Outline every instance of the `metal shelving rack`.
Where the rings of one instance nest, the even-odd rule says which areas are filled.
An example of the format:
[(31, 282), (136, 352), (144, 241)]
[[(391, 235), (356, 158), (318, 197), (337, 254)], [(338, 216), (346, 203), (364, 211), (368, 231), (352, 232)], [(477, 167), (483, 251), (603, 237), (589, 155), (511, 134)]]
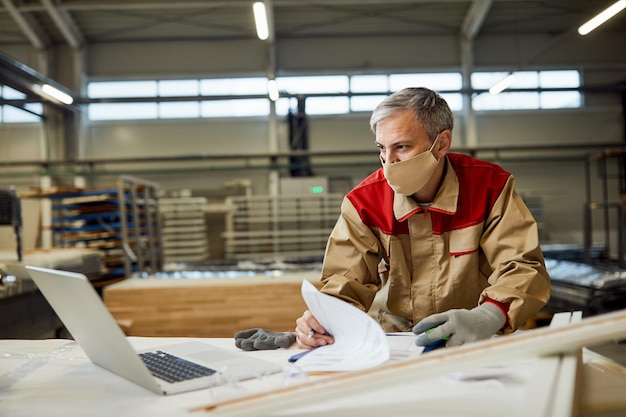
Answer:
[(62, 248), (83, 247), (99, 250), (102, 254), (103, 278), (113, 278), (123, 276), (121, 257), (123, 255), (119, 244), (120, 222), (117, 195), (117, 191), (114, 187), (105, 189), (83, 190), (66, 190), (47, 195), (51, 201), (52, 217), (52, 228), (53, 246)]
[(0, 189), (0, 226), (8, 225), (13, 227), (16, 239), (16, 245), (17, 259), (21, 262), (23, 257), (22, 236), (22, 227), (21, 204), (17, 193), (14, 187), (10, 187), (7, 189)]
[(165, 263), (174, 262), (198, 262), (207, 261), (209, 253), (205, 214), (207, 199), (203, 197), (178, 197), (176, 198), (161, 198), (159, 204), (161, 219), (162, 243)]
[[(588, 155), (586, 162), (586, 201), (584, 209), (584, 256), (587, 263), (591, 263), (591, 248), (593, 244), (592, 232), (593, 212), (600, 211), (604, 232), (604, 243), (607, 257), (611, 257), (611, 236), (616, 236), (616, 257), (618, 267), (622, 269), (626, 268), (626, 170), (626, 149), (618, 150), (608, 150)], [(597, 175), (601, 180), (600, 198), (592, 192), (591, 174), (594, 161), (597, 171)], [(616, 189), (611, 190), (609, 185), (614, 185)]]
[(154, 183), (129, 176), (120, 176), (117, 182), (121, 224), (121, 233), (122, 247), (126, 256), (124, 258), (124, 269), (126, 278), (135, 274), (142, 276), (161, 271), (163, 266), (163, 255), (160, 231), (158, 185)]
[(230, 259), (251, 259), (285, 257), (321, 257), (324, 253), (328, 237), (338, 218), (343, 194), (317, 194), (319, 195), (257, 196), (231, 197), (226, 199), (227, 206), (231, 207), (226, 219), (226, 230), (223, 234), (225, 249), (225, 258)]
[(102, 254), (103, 270), (100, 279), (105, 279), (129, 277), (134, 273), (155, 272), (162, 270), (162, 255), (160, 237), (160, 228), (158, 216), (158, 185), (134, 178), (123, 176), (118, 179), (116, 187), (76, 190), (54, 193), (47, 196), (52, 202), (52, 230), (54, 245), (58, 247), (84, 247), (98, 249)]

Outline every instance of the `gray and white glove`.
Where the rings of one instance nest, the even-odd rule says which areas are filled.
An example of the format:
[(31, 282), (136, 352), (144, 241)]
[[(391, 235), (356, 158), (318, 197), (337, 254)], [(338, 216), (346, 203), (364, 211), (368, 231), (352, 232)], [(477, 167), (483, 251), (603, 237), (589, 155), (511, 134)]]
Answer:
[(287, 348), (293, 344), (296, 340), (296, 334), (289, 332), (280, 332), (272, 331), (261, 328), (255, 328), (251, 329), (240, 331), (235, 334), (235, 346), (246, 351), (261, 350), (274, 350), (280, 348)]
[[(447, 346), (456, 346), (471, 342), (489, 338), (500, 330), (504, 325), (506, 321), (506, 317), (500, 308), (492, 303), (486, 302), (470, 310), (464, 309), (453, 309), (446, 312), (431, 315), (420, 321), (413, 329), (413, 333), (420, 335), (416, 340), (416, 345), (421, 346), (426, 346), (435, 341), (448, 337)], [(428, 329), (432, 329), (432, 331), (425, 333)]]

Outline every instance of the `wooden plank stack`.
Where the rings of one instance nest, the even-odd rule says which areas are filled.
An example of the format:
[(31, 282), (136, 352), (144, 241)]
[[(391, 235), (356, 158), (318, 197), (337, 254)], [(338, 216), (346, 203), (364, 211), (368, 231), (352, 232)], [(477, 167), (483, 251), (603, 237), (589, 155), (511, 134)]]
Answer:
[(129, 279), (105, 288), (103, 294), (104, 303), (129, 336), (180, 337), (205, 337), (209, 338), (232, 337), (236, 331), (257, 327), (280, 331), (294, 330), (296, 320), (306, 308), (300, 292), (302, 280), (307, 279), (319, 287), (319, 272), (307, 272), (274, 277), (261, 275), (231, 278), (183, 279), (168, 279), (146, 278)]

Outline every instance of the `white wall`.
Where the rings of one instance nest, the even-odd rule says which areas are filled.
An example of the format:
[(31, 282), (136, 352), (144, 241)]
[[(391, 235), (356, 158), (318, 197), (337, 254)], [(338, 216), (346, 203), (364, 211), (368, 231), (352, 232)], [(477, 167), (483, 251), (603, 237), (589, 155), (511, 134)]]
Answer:
[(20, 161), (31, 161), (44, 160), (46, 156), (46, 151), (42, 126), (36, 123), (30, 124), (0, 124), (0, 160), (17, 162)]
[(231, 121), (204, 119), (181, 121), (163, 120), (148, 122), (141, 121), (102, 123), (95, 124), (89, 129), (86, 144), (86, 158), (120, 158), (201, 155), (260, 153), (267, 152), (267, 121), (258, 119)]

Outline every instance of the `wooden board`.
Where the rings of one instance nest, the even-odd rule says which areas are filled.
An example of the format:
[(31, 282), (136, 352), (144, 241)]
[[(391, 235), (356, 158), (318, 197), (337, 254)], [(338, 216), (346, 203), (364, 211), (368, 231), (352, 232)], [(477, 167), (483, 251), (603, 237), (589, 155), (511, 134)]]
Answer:
[(103, 300), (117, 321), (124, 324), (124, 329), (128, 336), (189, 337), (232, 337), (237, 331), (257, 327), (280, 331), (293, 331), (296, 319), (302, 315), (306, 307), (301, 295), (301, 284), (304, 277), (320, 287), (319, 273), (310, 273), (269, 277), (264, 275), (234, 278), (180, 279), (162, 279), (148, 278), (129, 279), (103, 289)]

